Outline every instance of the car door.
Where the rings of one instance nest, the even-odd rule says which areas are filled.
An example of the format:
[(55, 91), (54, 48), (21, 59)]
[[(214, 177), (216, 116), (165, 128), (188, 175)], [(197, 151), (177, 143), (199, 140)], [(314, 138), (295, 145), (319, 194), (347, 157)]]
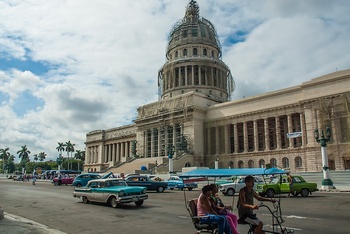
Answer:
[(284, 176), (282, 177), (282, 181), (279, 185), (281, 192), (282, 193), (289, 193), (290, 189), (289, 180), (288, 182), (288, 177)]

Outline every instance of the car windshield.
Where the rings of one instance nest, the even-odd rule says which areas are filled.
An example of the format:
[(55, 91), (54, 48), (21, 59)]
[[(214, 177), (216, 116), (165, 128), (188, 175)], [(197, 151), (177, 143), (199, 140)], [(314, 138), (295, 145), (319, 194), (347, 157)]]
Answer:
[(270, 183), (272, 183), (277, 184), (279, 181), (279, 177), (277, 177), (273, 179)]

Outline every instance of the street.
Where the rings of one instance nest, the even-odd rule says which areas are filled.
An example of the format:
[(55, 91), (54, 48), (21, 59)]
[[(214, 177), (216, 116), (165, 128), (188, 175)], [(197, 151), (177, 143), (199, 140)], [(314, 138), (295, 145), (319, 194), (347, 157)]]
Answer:
[[(137, 207), (131, 203), (115, 209), (105, 204), (85, 204), (80, 200), (72, 196), (73, 186), (54, 186), (48, 182), (37, 182), (37, 186), (26, 182), (21, 182), (3, 179), (0, 183), (0, 205), (7, 213), (17, 215), (34, 221), (69, 234), (84, 233), (157, 233), (194, 233), (194, 229), (185, 206), (185, 201), (199, 196), (200, 190), (187, 191), (167, 190), (163, 193), (149, 192), (149, 199), (145, 201), (142, 207)], [(293, 230), (297, 233), (348, 233), (348, 221), (350, 217), (350, 208), (349, 193), (341, 192), (337, 193), (331, 192), (316, 192), (305, 198), (299, 196), (288, 198), (284, 196), (281, 199), (282, 214), (285, 221), (283, 225)], [(271, 221), (271, 216), (266, 208), (260, 208), (257, 212), (258, 217), (268, 226)], [(220, 195), (226, 205), (237, 202), (237, 197), (229, 197)], [(249, 226), (239, 225), (239, 233), (246, 233)], [(238, 214), (235, 207), (234, 213)], [(270, 205), (267, 201), (266, 205)]]

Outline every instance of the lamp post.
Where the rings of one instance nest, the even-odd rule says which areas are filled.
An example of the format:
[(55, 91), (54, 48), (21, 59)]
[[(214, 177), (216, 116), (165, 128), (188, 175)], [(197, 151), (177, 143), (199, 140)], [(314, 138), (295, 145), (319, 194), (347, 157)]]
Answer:
[(169, 145), (167, 150), (169, 162), (169, 174), (173, 173), (173, 156), (175, 152), (175, 147), (173, 145)]
[(317, 129), (315, 129), (314, 133), (316, 141), (320, 144), (321, 148), (322, 159), (323, 169), (323, 175), (324, 179), (322, 181), (322, 189), (329, 190), (327, 189), (332, 189), (334, 188), (332, 180), (330, 179), (329, 172), (329, 168), (327, 152), (327, 142), (329, 142), (331, 137), (331, 129), (328, 127), (326, 127), (326, 135), (325, 137), (323, 129), (321, 132), (321, 136), (319, 136), (319, 130)]
[(215, 169), (218, 169), (219, 162), (219, 158), (216, 158), (215, 163)]

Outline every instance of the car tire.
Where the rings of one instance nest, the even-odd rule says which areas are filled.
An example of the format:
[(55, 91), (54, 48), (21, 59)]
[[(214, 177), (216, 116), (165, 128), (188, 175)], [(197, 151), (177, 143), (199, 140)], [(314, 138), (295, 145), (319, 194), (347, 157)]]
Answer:
[(85, 196), (83, 196), (82, 199), (83, 203), (86, 203), (84, 204), (89, 203), (89, 201), (87, 197)]
[(275, 193), (276, 192), (272, 189), (268, 189), (266, 192), (267, 197), (272, 198), (270, 197), (274, 197)]
[(192, 188), (188, 188), (189, 191), (192, 191), (194, 189)]
[(136, 202), (135, 201), (136, 206), (141, 207), (139, 206), (143, 206), (142, 205), (144, 201), (145, 200), (140, 200)]
[(116, 208), (118, 207), (118, 203), (116, 197), (112, 196), (114, 197), (112, 197), (109, 199), (109, 203), (111, 207)]
[(155, 190), (160, 193), (164, 192), (165, 188), (164, 190), (164, 187), (159, 187)]
[(300, 193), (302, 197), (307, 197), (309, 194), (310, 193), (308, 189), (307, 188), (303, 188)]
[(58, 186), (58, 182), (56, 180), (54, 183), (54, 186)]
[(229, 196), (233, 196), (235, 194), (235, 190), (233, 188), (229, 188), (228, 190), (227, 188), (226, 195)]
[(295, 197), (297, 197), (299, 194), (300, 193), (294, 192), (293, 195)]
[(174, 190), (174, 188), (170, 188), (170, 190)]
[(75, 186), (77, 187), (82, 187), (82, 185), (80, 183)]

